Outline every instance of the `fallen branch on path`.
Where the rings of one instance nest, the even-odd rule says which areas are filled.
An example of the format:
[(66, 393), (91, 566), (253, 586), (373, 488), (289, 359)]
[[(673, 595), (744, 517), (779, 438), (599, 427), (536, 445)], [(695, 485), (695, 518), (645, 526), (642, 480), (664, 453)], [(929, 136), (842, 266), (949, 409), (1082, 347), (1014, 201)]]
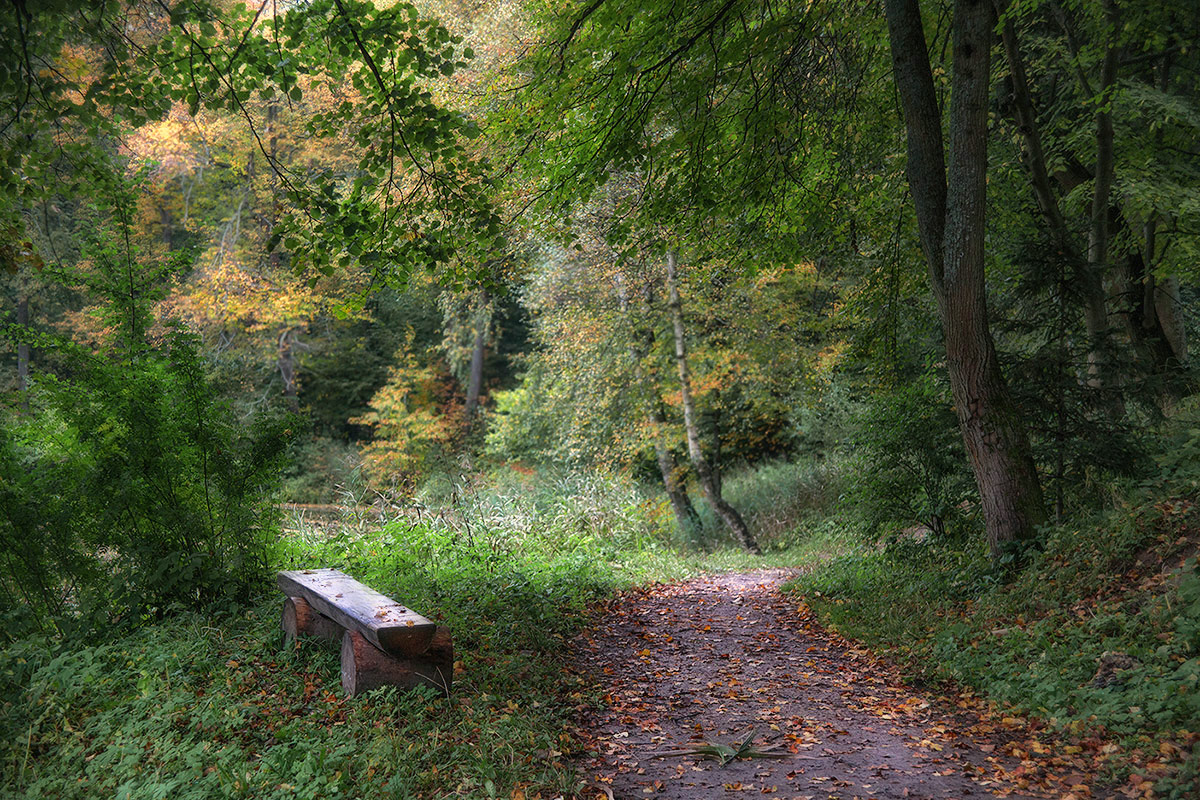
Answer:
[(753, 729), (742, 741), (734, 740), (728, 744), (708, 742), (702, 745), (686, 749), (669, 751), (654, 754), (655, 759), (676, 756), (695, 756), (716, 761), (722, 766), (739, 759), (804, 757), (788, 753), (773, 752), (781, 745), (768, 745), (756, 749), (752, 745), (757, 729)]

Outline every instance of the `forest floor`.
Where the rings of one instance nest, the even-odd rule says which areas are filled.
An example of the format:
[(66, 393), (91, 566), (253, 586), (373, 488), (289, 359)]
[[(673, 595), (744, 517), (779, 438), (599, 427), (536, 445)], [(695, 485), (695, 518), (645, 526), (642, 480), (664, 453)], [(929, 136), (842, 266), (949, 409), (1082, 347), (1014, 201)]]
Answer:
[[(603, 704), (582, 720), (588, 753), (579, 764), (596, 797), (695, 800), (744, 796), (791, 798), (863, 798), (1088, 797), (1107, 796), (1075, 749), (1023, 718), (1002, 716), (965, 693), (925, 694), (903, 684), (895, 668), (818, 624), (805, 604), (778, 591), (793, 571), (777, 569), (719, 575), (632, 590), (606, 603), (577, 644), (576, 667), (603, 690)], [(726, 744), (735, 750), (752, 734), (752, 747), (765, 755), (721, 761), (703, 756), (694, 749)]]

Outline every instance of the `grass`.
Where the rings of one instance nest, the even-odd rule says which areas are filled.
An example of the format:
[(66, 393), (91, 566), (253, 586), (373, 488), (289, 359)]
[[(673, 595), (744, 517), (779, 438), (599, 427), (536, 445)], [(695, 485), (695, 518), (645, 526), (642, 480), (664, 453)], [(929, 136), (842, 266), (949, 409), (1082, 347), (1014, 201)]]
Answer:
[[(958, 544), (902, 540), (884, 549), (864, 546), (793, 582), (787, 589), (803, 595), (824, 621), (844, 634), (901, 660), (915, 679), (935, 682), (947, 679), (975, 688), (1002, 705), (1040, 717), (1064, 729), (1116, 738), (1125, 745), (1124, 772), (1139, 769), (1150, 778), (1160, 778), (1156, 796), (1191, 797), (1200, 787), (1196, 774), (1200, 758), (1190, 753), (1200, 734), (1200, 580), (1195, 549), (1200, 540), (1200, 511), (1189, 501), (1154, 502), (1155, 494), (1143, 493), (1124, 507), (1049, 531), (1043, 552), (1030, 554), (1029, 564), (1015, 574), (992, 567), (981, 542)], [(1137, 661), (1107, 686), (1093, 680), (1105, 653), (1122, 653)]]
[(512, 470), (482, 485), (461, 480), (427, 492), (420, 512), (384, 508), (383, 521), (349, 512), (336, 526), (297, 524), (279, 544), (276, 567), (334, 566), (452, 628), (456, 651), (455, 687), (449, 699), (431, 691), (378, 690), (350, 700), (341, 693), (337, 645), (303, 639), (295, 649), (284, 649), (278, 625), (282, 597), (268, 590), (259, 602), (220, 618), (185, 612), (110, 641), (79, 645), (39, 637), (15, 642), (0, 653), (0, 796), (19, 798), (340, 798), (553, 797), (575, 793), (581, 785), (569, 759), (575, 744), (571, 715), (596, 699), (567, 667), (567, 643), (586, 622), (588, 604), (635, 583), (680, 579), (700, 571), (749, 568), (823, 557), (807, 538), (810, 556), (778, 546), (763, 559), (728, 549), (702, 555), (677, 549), (666, 501), (625, 480), (602, 476), (533, 476)]
[[(1156, 779), (1156, 797), (1191, 797), (1200, 785), (1200, 757), (1187, 751), (1200, 739), (1200, 579), (1197, 575), (1200, 512), (1190, 499), (1200, 490), (1187, 473), (1131, 494), (1117, 509), (1053, 529), (1019, 572), (994, 569), (981, 543), (898, 540), (885, 548), (865, 543), (852, 519), (838, 515), (839, 478), (835, 466), (776, 464), (727, 478), (725, 491), (755, 527), (767, 552), (756, 558), (728, 546), (709, 520), (709, 552), (683, 548), (675, 537), (669, 505), (655, 493), (614, 476), (498, 472), (485, 483), (461, 478), (426, 485), (417, 509), (382, 508), (382, 517), (349, 511), (335, 526), (297, 523), (279, 545), (276, 567), (336, 566), (452, 628), (458, 660), (452, 696), (381, 689), (352, 700), (342, 696), (336, 645), (308, 641), (284, 650), (277, 624), (282, 597), (270, 595), (230, 616), (181, 614), (112, 641), (73, 646), (43, 638), (21, 640), (0, 651), (0, 796), (34, 798), (182, 798), (553, 797), (577, 794), (581, 785), (572, 764), (574, 711), (598, 700), (567, 667), (568, 641), (586, 624), (589, 605), (629, 585), (680, 579), (699, 572), (781, 566), (805, 567), (788, 590), (801, 593), (830, 626), (900, 660), (918, 682), (952, 680), (1081, 735), (1120, 738), (1124, 766)], [(1098, 659), (1114, 650), (1137, 659), (1111, 686), (1092, 685)]]

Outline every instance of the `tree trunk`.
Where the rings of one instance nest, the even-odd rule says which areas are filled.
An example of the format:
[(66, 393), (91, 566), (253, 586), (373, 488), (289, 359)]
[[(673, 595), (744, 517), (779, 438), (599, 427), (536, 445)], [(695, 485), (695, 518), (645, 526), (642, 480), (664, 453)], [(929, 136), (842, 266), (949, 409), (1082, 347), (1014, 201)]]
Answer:
[[(1097, 114), (1097, 159), (1094, 196), (1086, 262), (1079, 267), (1078, 279), (1084, 303), (1084, 320), (1089, 339), (1088, 366), (1089, 383), (1098, 388), (1104, 385), (1107, 371), (1105, 360), (1109, 345), (1108, 339), (1109, 327), (1103, 277), (1107, 268), (1109, 237), (1108, 217), (1113, 173), (1113, 135), (1111, 113)], [(1013, 111), (1023, 143), (1023, 160), (1030, 174), (1033, 193), (1051, 234), (1051, 240), (1062, 256), (1075, 263), (1082, 262), (1078, 246), (1074, 243), (1052, 185), (1014, 24), (1007, 19), (1002, 28), (1002, 41), (1011, 76)], [(1102, 79), (1104, 91), (1109, 91), (1115, 82), (1116, 50), (1109, 50)], [(997, 0), (996, 9), (1002, 12), (1007, 6), (1006, 0)]]
[(999, 367), (987, 320), (984, 265), (989, 67), (993, 19), (991, 5), (984, 0), (956, 0), (954, 11), (949, 157), (948, 165), (941, 160), (941, 126), (918, 0), (885, 0), (896, 78), (908, 131), (908, 175), (945, 339), (949, 376), (959, 423), (979, 490), (992, 557), (999, 558), (1006, 543), (1032, 537), (1045, 518), (1041, 488), (1020, 413), (1011, 398)]
[[(268, 157), (269, 165), (269, 186), (271, 198), (271, 206), (267, 224), (267, 236), (269, 237), (278, 223), (280, 207), (278, 185), (279, 187), (279, 168), (277, 156), (278, 134), (278, 121), (279, 105), (273, 100), (267, 104), (267, 129), (269, 153)], [(269, 263), (273, 270), (281, 265), (281, 255), (278, 246), (271, 250), (268, 256)]]
[(743, 519), (734, 507), (724, 500), (713, 472), (701, 449), (696, 412), (691, 392), (690, 373), (687, 360), (686, 339), (676, 269), (676, 257), (674, 251), (667, 251), (666, 276), (674, 335), (675, 355), (679, 374), (682, 405), (689, 457), (705, 498), (715, 512), (727, 525), (737, 541), (747, 550), (753, 553), (761, 552), (756, 540)]
[(1111, 0), (1104, 0), (1106, 15), (1115, 28), (1109, 31), (1109, 39), (1101, 72), (1101, 104), (1096, 116), (1096, 163), (1084, 285), (1086, 327), (1089, 338), (1089, 378), (1096, 387), (1103, 387), (1108, 379), (1107, 357), (1109, 324), (1103, 278), (1108, 266), (1110, 235), (1109, 223), (1111, 190), (1115, 172), (1114, 135), (1111, 107), (1112, 93), (1115, 89), (1118, 51), (1113, 38), (1116, 34), (1116, 13)]
[(1181, 368), (1186, 365), (1188, 357), (1187, 337), (1182, 322), (1178, 279), (1173, 277), (1157, 279), (1154, 273), (1154, 265), (1159, 257), (1157, 242), (1157, 221), (1152, 215), (1142, 226), (1144, 245), (1140, 250), (1129, 254), (1124, 260), (1124, 291), (1121, 296), (1123, 321), (1128, 335), (1140, 359), (1145, 362), (1147, 371), (1165, 378), (1164, 401), (1178, 394), (1181, 389)]
[[(688, 537), (694, 537), (701, 527), (700, 519), (684, 486), (678, 481), (679, 466), (673, 453), (663, 440), (663, 433), (666, 423), (658, 395), (657, 386), (650, 386), (648, 391), (649, 415), (652, 433), (652, 443), (664, 490), (669, 498), (679, 531)], [(643, 348), (638, 345), (639, 333), (634, 330), (629, 348), (629, 356), (632, 363), (635, 380), (639, 386), (646, 386), (647, 380), (641, 364), (653, 341), (653, 331), (645, 331), (646, 343)], [(629, 302), (623, 276), (618, 272), (616, 276), (618, 306), (623, 314), (629, 315)], [(648, 285), (644, 302), (648, 309), (652, 296)]]
[(1181, 316), (1182, 305), (1179, 279), (1175, 277), (1167, 277), (1159, 281), (1154, 281), (1153, 298), (1153, 307), (1163, 339), (1176, 363), (1174, 366), (1176, 370), (1187, 363), (1188, 353), (1186, 333)]
[(284, 386), (284, 393), (285, 401), (289, 409), (294, 412), (298, 411), (298, 392), (295, 372), (294, 345), (293, 335), (296, 329), (288, 326), (279, 337), (277, 347), (277, 364)]
[[(28, 379), (30, 363), (30, 348), (27, 342), (21, 341), (17, 347), (17, 387), (19, 392), (24, 393), (28, 390)], [(18, 326), (22, 328), (29, 328), (29, 303), (27, 297), (23, 296), (18, 300), (16, 312)], [(25, 399), (26, 405), (29, 400)]]
[(653, 445), (664, 489), (668, 497), (680, 531), (689, 538), (695, 538), (701, 527), (701, 520), (684, 486), (679, 481), (679, 466), (673, 453), (662, 441), (661, 432), (665, 422), (661, 409), (656, 405), (650, 413), (651, 423), (654, 429), (654, 441)]
[(465, 413), (468, 421), (473, 420), (477, 410), (481, 393), (483, 374), (484, 358), (487, 338), (486, 301), (486, 296), (480, 309), (476, 315), (475, 333), (465, 405)]

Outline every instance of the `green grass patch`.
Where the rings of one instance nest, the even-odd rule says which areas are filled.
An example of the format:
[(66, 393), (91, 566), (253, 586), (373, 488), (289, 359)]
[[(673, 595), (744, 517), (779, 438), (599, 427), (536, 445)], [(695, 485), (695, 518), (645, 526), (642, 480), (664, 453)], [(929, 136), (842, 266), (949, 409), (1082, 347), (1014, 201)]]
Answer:
[[(1163, 742), (1189, 750), (1200, 723), (1200, 587), (1195, 550), (1200, 538), (1200, 515), (1188, 500), (1155, 504), (1147, 500), (1074, 526), (1064, 526), (1049, 532), (1044, 551), (1031, 554), (1028, 564), (1014, 575), (992, 567), (982, 542), (963, 545), (902, 539), (885, 548), (862, 547), (789, 584), (788, 590), (804, 595), (823, 620), (843, 634), (900, 659), (915, 678), (933, 681), (951, 679), (981, 691), (996, 701), (1077, 732), (1087, 730), (1113, 735), (1154, 758)], [(1174, 789), (1163, 783), (1167, 796), (1184, 797), (1196, 789), (1194, 756), (1176, 772)], [(1120, 653), (1133, 659), (1128, 669), (1106, 672), (1104, 654)]]
[(383, 521), (350, 511), (334, 525), (295, 525), (276, 550), (277, 568), (335, 566), (451, 628), (459, 667), (449, 699), (430, 691), (379, 690), (348, 700), (340, 688), (338, 648), (332, 643), (303, 640), (296, 649), (285, 648), (278, 626), (283, 597), (265, 586), (263, 599), (224, 617), (185, 612), (110, 640), (81, 645), (43, 637), (19, 640), (0, 653), (0, 795), (31, 798), (373, 798), (510, 797), (516, 789), (550, 798), (578, 790), (578, 778), (571, 765), (573, 712), (596, 699), (565, 667), (569, 639), (586, 623), (588, 605), (631, 584), (684, 578), (702, 570), (750, 568), (794, 561), (785, 550), (760, 559), (727, 549), (703, 557), (674, 548), (670, 510), (663, 499), (628, 482), (604, 476), (532, 476), (514, 472), (482, 485), (451, 485), (436, 509), (385, 510)]
[[(804, 524), (780, 525), (761, 558), (730, 547), (702, 553), (680, 549), (667, 500), (653, 491), (614, 476), (533, 474), (511, 469), (480, 483), (461, 479), (428, 486), (417, 508), (384, 508), (368, 515), (356, 496), (339, 519), (318, 524), (296, 519), (274, 554), (275, 568), (336, 567), (451, 628), (459, 665), (452, 694), (380, 690), (349, 700), (340, 689), (338, 649), (334, 643), (302, 640), (298, 648), (285, 648), (278, 626), (283, 597), (267, 585), (260, 601), (218, 617), (188, 611), (106, 640), (83, 643), (45, 637), (21, 639), (0, 651), (0, 796), (23, 798), (375, 798), (510, 797), (516, 789), (548, 798), (578, 791), (578, 778), (571, 764), (574, 712), (598, 699), (565, 668), (570, 638), (588, 622), (588, 605), (631, 585), (682, 579), (700, 572), (821, 563), (850, 546), (841, 526), (812, 512), (817, 500), (798, 500)], [(813, 480), (811, 471), (772, 466), (776, 489)], [(749, 474), (730, 482), (736, 492), (751, 486)]]
[(0, 792), (8, 796), (72, 798), (309, 797), (507, 797), (518, 787), (550, 796), (574, 790), (576, 775), (564, 759), (571, 747), (569, 713), (590, 698), (564, 668), (565, 642), (583, 624), (586, 605), (643, 575), (684, 573), (690, 568), (643, 532), (620, 528), (603, 538), (585, 530), (564, 536), (560, 527), (525, 532), (397, 519), (376, 530), (357, 524), (340, 526), (334, 534), (298, 531), (281, 546), (279, 566), (335, 566), (451, 627), (460, 668), (451, 698), (424, 691), (379, 690), (351, 700), (341, 693), (337, 645), (304, 640), (297, 649), (284, 649), (278, 625), (282, 596), (270, 596), (232, 616), (179, 615), (109, 642), (75, 647), (45, 639), (19, 641), (0, 655), (3, 696)]

